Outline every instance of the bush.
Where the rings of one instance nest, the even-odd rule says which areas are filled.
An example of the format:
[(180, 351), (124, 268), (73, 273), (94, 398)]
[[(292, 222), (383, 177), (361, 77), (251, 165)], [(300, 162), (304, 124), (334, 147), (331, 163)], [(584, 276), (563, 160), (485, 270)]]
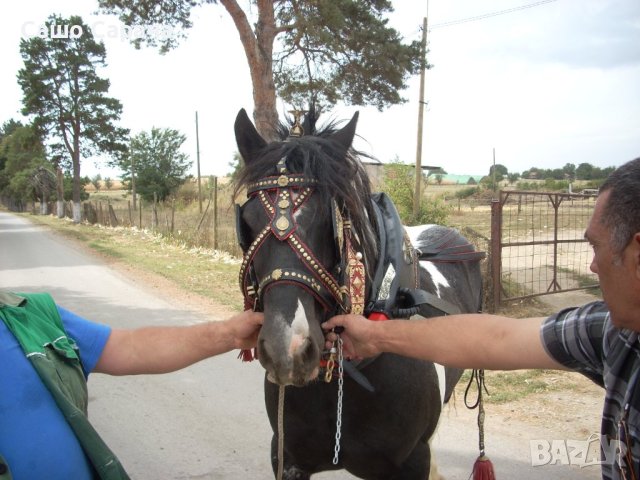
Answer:
[(382, 190), (387, 193), (394, 203), (402, 221), (406, 225), (429, 224), (445, 224), (452, 207), (446, 205), (443, 200), (439, 198), (433, 199), (422, 198), (420, 202), (418, 215), (413, 215), (414, 192), (415, 184), (414, 167), (410, 165), (405, 165), (398, 162), (394, 162), (384, 166), (384, 176), (382, 186)]
[(472, 196), (480, 192), (480, 188), (478, 187), (469, 187), (457, 191), (455, 192), (454, 197), (460, 199), (464, 199)]

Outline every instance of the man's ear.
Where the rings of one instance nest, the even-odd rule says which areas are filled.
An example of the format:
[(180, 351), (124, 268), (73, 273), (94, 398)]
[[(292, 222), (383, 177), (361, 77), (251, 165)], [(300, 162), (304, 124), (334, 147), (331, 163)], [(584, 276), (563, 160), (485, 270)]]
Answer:
[(636, 275), (636, 280), (640, 283), (640, 232), (636, 232), (633, 237), (630, 246), (630, 250), (634, 264)]

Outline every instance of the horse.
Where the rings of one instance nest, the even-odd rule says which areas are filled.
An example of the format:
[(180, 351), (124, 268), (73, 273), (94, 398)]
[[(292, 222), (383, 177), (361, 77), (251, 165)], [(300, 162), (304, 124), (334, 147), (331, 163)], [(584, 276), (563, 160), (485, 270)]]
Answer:
[(264, 391), (267, 414), (272, 428), (271, 458), (274, 475), (287, 479), (309, 479), (312, 474), (343, 468), (356, 477), (370, 479), (428, 479), (433, 462), (429, 442), (436, 429), (443, 404), (448, 401), (463, 371), (387, 353), (368, 360), (342, 359), (339, 344), (329, 352), (324, 351), (325, 337), (320, 324), (339, 312), (363, 313), (371, 318), (404, 318), (480, 311), (482, 277), (478, 261), (481, 256), (455, 229), (436, 225), (403, 228), (394, 205), (385, 194), (373, 194), (359, 153), (352, 148), (358, 113), (341, 129), (334, 122), (321, 129), (316, 127), (316, 116), (310, 111), (301, 123), (297, 112), (290, 128), (280, 124), (280, 140), (268, 142), (260, 135), (243, 108), (238, 114), (234, 126), (238, 148), (244, 162), (236, 186), (236, 193), (246, 190), (247, 200), (236, 207), (238, 239), (244, 253), (239, 276), (246, 307), (264, 311), (264, 320), (255, 353), (265, 370)]

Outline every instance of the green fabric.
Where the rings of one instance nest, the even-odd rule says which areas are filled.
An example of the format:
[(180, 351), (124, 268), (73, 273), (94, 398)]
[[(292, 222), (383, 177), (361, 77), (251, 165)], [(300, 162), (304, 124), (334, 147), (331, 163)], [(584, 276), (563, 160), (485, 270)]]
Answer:
[(8, 464), (2, 455), (0, 453), (0, 480), (12, 480), (12, 475), (10, 470)]
[(52, 344), (58, 353), (67, 358), (79, 360), (76, 343), (66, 336), (58, 310), (52, 298), (46, 293), (39, 294), (15, 295), (13, 296), (27, 300), (18, 306), (7, 304), (1, 306), (0, 311), (6, 324), (9, 329), (19, 341), (27, 357), (36, 354), (44, 354), (47, 345)]
[(89, 422), (87, 417), (88, 395), (86, 383), (76, 343), (66, 335), (58, 310), (51, 296), (47, 294), (19, 294), (27, 301), (13, 307), (8, 301), (0, 305), (0, 317), (14, 335), (44, 384), (51, 393), (57, 404), (82, 446), (85, 453), (91, 462), (99, 478), (111, 480), (124, 480), (129, 478), (119, 461), (106, 445)]

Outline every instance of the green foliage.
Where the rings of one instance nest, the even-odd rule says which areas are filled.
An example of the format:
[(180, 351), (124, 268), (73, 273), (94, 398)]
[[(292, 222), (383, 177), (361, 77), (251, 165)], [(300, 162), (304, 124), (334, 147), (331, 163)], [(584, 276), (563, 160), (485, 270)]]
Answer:
[(569, 187), (569, 180), (555, 180), (550, 178), (546, 178), (544, 182), (544, 191), (567, 191)]
[(501, 182), (504, 178), (504, 177), (508, 175), (508, 170), (504, 165), (500, 164), (496, 164), (495, 166), (491, 165), (488, 176), (492, 179), (494, 178), (494, 169), (495, 171), (495, 179), (496, 183), (497, 183)]
[[(63, 183), (64, 201), (72, 201), (73, 199), (74, 179), (71, 173), (65, 173), (63, 179)], [(92, 182), (88, 176), (84, 176), (79, 179), (80, 189), (80, 201), (84, 201), (89, 199), (90, 195), (86, 191), (84, 187)], [(56, 198), (55, 191), (53, 197)]]
[(516, 188), (517, 190), (528, 191), (537, 191), (541, 189), (542, 185), (541, 183), (528, 181), (520, 181), (516, 183)]
[(555, 180), (552, 178), (546, 178), (543, 182), (539, 182), (523, 181), (517, 182), (516, 186), (517, 190), (528, 191), (538, 191), (559, 192), (568, 191), (569, 185), (569, 180)]
[(393, 201), (404, 224), (408, 225), (429, 224), (445, 224), (451, 208), (445, 204), (443, 200), (438, 198), (434, 199), (422, 198), (419, 207), (419, 211), (416, 217), (413, 212), (415, 181), (414, 174), (415, 170), (414, 166), (401, 164), (397, 161), (384, 165), (384, 177), (382, 186), (382, 190), (387, 193)]
[(587, 163), (581, 163), (575, 170), (575, 178), (578, 180), (601, 180), (606, 178), (615, 168), (613, 167), (609, 167), (602, 169), (598, 167), (593, 166)]
[(334, 105), (340, 100), (353, 105), (375, 105), (379, 110), (390, 104), (397, 104), (405, 101), (398, 92), (406, 87), (408, 76), (420, 70), (420, 41), (404, 44), (398, 32), (389, 26), (385, 15), (393, 10), (391, 2), (382, 0), (366, 2), (351, 0), (323, 0), (319, 1), (283, 1), (277, 11), (278, 24), (292, 26), (283, 31), (279, 44), (282, 48), (274, 54), (274, 79), (278, 93), (285, 101), (295, 105), (306, 105), (311, 97), (322, 105)]
[(51, 169), (51, 165), (45, 159), (44, 147), (36, 129), (31, 126), (23, 126), (18, 122), (7, 122), (3, 126), (0, 138), (0, 195), (16, 202), (21, 202), (35, 199), (35, 191), (32, 179), (35, 171), (40, 167)]
[(574, 180), (604, 180), (616, 167), (600, 168), (587, 163), (582, 163), (577, 167), (571, 163), (567, 163), (564, 167), (556, 169), (542, 169), (534, 167), (521, 173), (523, 179), (536, 179), (543, 180), (548, 179), (573, 181)]
[(79, 189), (80, 161), (82, 157), (105, 153), (120, 154), (124, 149), (123, 141), (129, 131), (116, 126), (122, 111), (122, 106), (118, 100), (106, 96), (110, 85), (108, 80), (98, 76), (97, 69), (105, 66), (106, 51), (103, 42), (96, 42), (89, 26), (77, 15), (66, 18), (52, 14), (45, 23), (47, 27), (56, 26), (80, 26), (83, 34), (66, 38), (36, 37), (20, 40), (20, 52), (25, 65), (18, 73), (18, 82), (23, 92), (23, 114), (32, 116), (34, 126), (38, 132), (50, 139), (51, 160), (67, 169), (72, 168), (77, 182), (76, 195), (80, 193)]
[(461, 189), (455, 192), (454, 196), (455, 198), (464, 199), (472, 196), (478, 193), (479, 193), (480, 189), (479, 187), (469, 187), (467, 188)]
[(514, 184), (520, 178), (520, 174), (516, 173), (508, 173), (507, 175), (507, 179), (510, 185)]
[(96, 174), (91, 180), (91, 183), (94, 187), (96, 191), (99, 191), (101, 187), (101, 182), (102, 178), (100, 174)]
[(239, 152), (234, 152), (232, 160), (228, 165), (232, 168), (232, 173), (230, 174), (231, 184), (235, 184), (239, 176), (241, 171), (244, 166), (244, 162)]
[(129, 148), (128, 155), (122, 159), (118, 166), (125, 172), (122, 178), (126, 185), (130, 188), (130, 175), (132, 163), (136, 178), (136, 191), (145, 201), (153, 201), (155, 192), (159, 201), (164, 200), (170, 195), (176, 192), (179, 186), (184, 183), (186, 173), (192, 163), (186, 154), (179, 151), (186, 138), (186, 136), (173, 129), (164, 129), (153, 127), (150, 133), (143, 132), (131, 138)]
[(490, 190), (497, 191), (499, 188), (499, 184), (500, 180), (498, 180), (498, 175), (496, 175), (496, 180), (494, 183), (492, 176), (487, 176), (483, 177), (480, 181), (480, 186), (485, 189)]
[[(393, 11), (392, 2), (385, 0), (360, 1), (356, 0), (286, 0), (277, 2), (246, 2), (246, 11), (241, 10), (235, 2), (221, 2), (233, 20), (240, 34), (251, 72), (255, 94), (257, 114), (257, 120), (271, 114), (277, 119), (276, 94), (292, 105), (308, 105), (312, 98), (320, 106), (334, 105), (339, 101), (356, 105), (374, 105), (381, 110), (385, 106), (405, 102), (399, 92), (405, 88), (409, 75), (416, 73), (420, 67), (421, 55), (419, 41), (404, 42), (399, 32), (389, 27), (386, 15)], [(138, 25), (147, 28), (144, 36), (133, 41), (137, 48), (144, 44), (160, 47), (163, 53), (175, 47), (192, 25), (191, 16), (192, 8), (219, 2), (208, 0), (176, 0), (168, 3), (161, 0), (98, 0), (99, 7), (105, 13), (118, 15), (124, 25)], [(159, 25), (171, 28), (172, 35), (160, 36), (153, 33)], [(258, 111), (269, 106), (274, 112)]]

